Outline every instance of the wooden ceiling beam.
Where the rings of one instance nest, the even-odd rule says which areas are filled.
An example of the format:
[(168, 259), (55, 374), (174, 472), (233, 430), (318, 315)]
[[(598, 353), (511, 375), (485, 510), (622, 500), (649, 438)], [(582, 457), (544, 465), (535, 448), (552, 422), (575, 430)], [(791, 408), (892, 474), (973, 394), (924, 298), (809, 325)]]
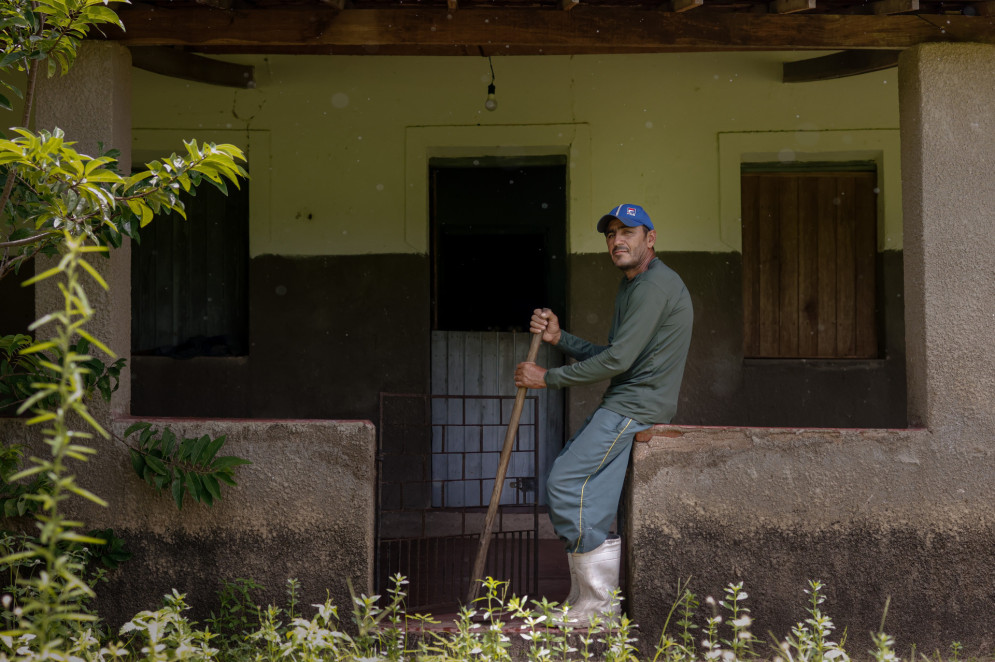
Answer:
[(132, 65), (141, 69), (168, 76), (209, 84), (240, 88), (255, 88), (254, 67), (221, 61), (185, 52), (176, 48), (152, 46), (152, 47), (131, 47)]
[(889, 15), (919, 11), (919, 0), (879, 0), (871, 3), (872, 12), (876, 15)]
[(174, 45), (205, 52), (332, 53), (361, 52), (373, 54), (479, 54), (481, 49), (499, 48), (503, 54), (588, 54), (794, 49), (804, 50), (901, 49), (925, 42), (973, 42), (995, 44), (995, 18), (983, 16), (775, 14), (686, 12), (682, 13), (650, 12), (635, 9), (601, 8), (582, 5), (571, 11), (463, 8), (458, 12), (417, 9), (345, 9), (286, 6), (280, 8), (235, 10), (226, 12), (188, 6), (157, 8), (133, 4), (117, 10), (128, 31), (104, 28), (108, 36), (129, 46)]
[(789, 83), (811, 82), (834, 79), (878, 71), (897, 66), (900, 51), (877, 51), (864, 50), (860, 51), (847, 51), (820, 57), (783, 63), (782, 82)]
[(690, 10), (699, 7), (703, 6), (703, 0), (672, 0), (672, 11), (678, 13)]
[(195, 0), (197, 4), (199, 4), (217, 9), (226, 10), (231, 9), (234, 0)]
[(769, 4), (769, 9), (771, 13), (778, 14), (787, 14), (800, 12), (815, 9), (816, 5), (816, 0), (772, 0)]

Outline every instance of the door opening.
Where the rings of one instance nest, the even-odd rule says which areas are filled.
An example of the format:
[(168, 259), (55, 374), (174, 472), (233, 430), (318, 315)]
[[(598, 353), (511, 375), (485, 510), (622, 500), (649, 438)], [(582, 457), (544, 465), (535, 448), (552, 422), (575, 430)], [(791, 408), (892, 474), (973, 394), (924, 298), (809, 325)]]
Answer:
[[(473, 554), (493, 488), (493, 481), (515, 392), (512, 372), (524, 358), (530, 341), (529, 318), (536, 307), (550, 307), (563, 316), (566, 311), (566, 157), (535, 158), (434, 159), (430, 160), (432, 329), (430, 398), (422, 401), (384, 393), (381, 400), (380, 530), (378, 548), (378, 582), (383, 583), (394, 571), (437, 588), (432, 594), (415, 598), (418, 603), (454, 604), (465, 596)], [(486, 570), (488, 575), (509, 581), (518, 593), (536, 594), (539, 562), (539, 510), (545, 499), (544, 478), (564, 442), (564, 398), (562, 392), (544, 389), (529, 393), (502, 493), (501, 507)], [(560, 353), (544, 345), (537, 361), (547, 367), (563, 364)]]

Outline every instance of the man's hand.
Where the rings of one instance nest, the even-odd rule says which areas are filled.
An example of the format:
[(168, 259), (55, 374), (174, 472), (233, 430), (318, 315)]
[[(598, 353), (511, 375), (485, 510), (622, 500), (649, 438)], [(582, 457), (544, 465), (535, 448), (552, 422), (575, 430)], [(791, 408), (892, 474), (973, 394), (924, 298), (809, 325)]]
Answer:
[(555, 345), (560, 341), (561, 331), (557, 316), (548, 308), (534, 309), (530, 324), (530, 331), (533, 333), (542, 334), (542, 340), (550, 344)]
[(515, 373), (515, 383), (517, 387), (524, 387), (532, 389), (541, 389), (546, 387), (544, 376), (547, 370), (539, 366), (533, 362), (523, 362), (518, 364)]

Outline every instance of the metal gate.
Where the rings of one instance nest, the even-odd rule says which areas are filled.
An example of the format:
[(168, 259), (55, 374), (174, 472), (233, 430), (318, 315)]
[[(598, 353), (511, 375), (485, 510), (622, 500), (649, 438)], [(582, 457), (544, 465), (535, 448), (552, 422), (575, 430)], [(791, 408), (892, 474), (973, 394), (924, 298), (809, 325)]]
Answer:
[[(378, 431), (378, 514), (376, 573), (378, 590), (382, 595), (396, 572), (408, 578), (408, 608), (418, 609), (455, 607), (467, 594), (473, 564), (494, 483), (498, 461), (515, 396), (381, 394), (380, 400), (380, 423)], [(519, 595), (536, 594), (538, 562), (538, 516), (539, 418), (537, 397), (527, 397), (506, 478), (484, 574), (510, 582), (510, 590)]]

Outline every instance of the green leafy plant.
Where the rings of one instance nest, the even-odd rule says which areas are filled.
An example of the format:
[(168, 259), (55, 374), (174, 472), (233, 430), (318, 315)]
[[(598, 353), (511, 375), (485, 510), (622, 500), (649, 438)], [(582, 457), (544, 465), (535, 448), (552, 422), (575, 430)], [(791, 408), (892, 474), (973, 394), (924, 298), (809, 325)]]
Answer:
[[(0, 336), (0, 412), (13, 410), (34, 393), (33, 383), (53, 378), (52, 372), (48, 365), (58, 364), (61, 359), (56, 348), (52, 351), (23, 352), (35, 342), (32, 337), (24, 334)], [(83, 385), (88, 397), (96, 390), (105, 401), (110, 401), (112, 393), (117, 390), (121, 371), (125, 365), (125, 359), (119, 359), (108, 365), (96, 357), (92, 356), (80, 365), (84, 368)], [(87, 355), (90, 350), (90, 341), (80, 338), (69, 348), (78, 354)], [(51, 405), (51, 401), (42, 404)]]
[(200, 630), (182, 614), (189, 609), (184, 597), (175, 590), (165, 597), (165, 606), (157, 611), (143, 611), (121, 627), (119, 634), (132, 637), (125, 645), (132, 653), (127, 658), (146, 660), (150, 662), (163, 662), (176, 659), (208, 660), (215, 659), (218, 650), (209, 645), (213, 636), (210, 632)]
[(19, 471), (22, 465), (24, 448), (20, 445), (14, 444), (9, 446), (0, 444), (0, 511), (3, 517), (18, 517), (32, 514), (37, 510), (39, 502), (31, 496), (45, 488), (48, 483), (47, 477), (41, 474), (34, 476), (30, 482), (22, 482), (13, 481), (12, 477)]
[[(70, 460), (85, 461), (94, 450), (81, 442), (93, 437), (92, 432), (72, 429), (72, 421), (79, 420), (96, 433), (106, 437), (107, 433), (91, 416), (85, 402), (83, 383), (87, 369), (82, 365), (92, 357), (73, 351), (73, 338), (86, 333), (84, 327), (94, 313), (80, 279), (81, 272), (89, 273), (100, 286), (107, 285), (84, 259), (84, 254), (106, 250), (101, 247), (84, 245), (84, 239), (64, 232), (66, 252), (58, 266), (30, 280), (34, 282), (62, 274), (63, 309), (49, 314), (34, 323), (33, 328), (53, 325), (50, 339), (25, 348), (21, 353), (30, 354), (56, 348), (61, 363), (41, 362), (56, 379), (35, 384), (35, 392), (19, 406), (19, 414), (30, 409), (35, 415), (26, 422), (30, 425), (44, 424), (43, 438), (51, 453), (51, 458), (31, 458), (32, 466), (10, 477), (11, 482), (40, 475), (48, 476), (50, 484), (45, 490), (28, 496), (39, 504), (36, 514), (40, 531), (37, 542), (28, 542), (25, 550), (6, 555), (0, 563), (13, 563), (27, 560), (41, 562), (39, 572), (16, 577), (15, 584), (23, 590), (24, 600), (19, 607), (17, 631), (32, 635), (38, 642), (38, 652), (53, 656), (75, 623), (97, 620), (96, 616), (80, 608), (82, 603), (93, 597), (93, 591), (81, 577), (83, 562), (65, 549), (71, 543), (100, 544), (101, 540), (77, 533), (78, 523), (66, 519), (61, 513), (61, 504), (72, 496), (80, 496), (100, 504), (106, 503), (77, 484), (67, 465)], [(111, 351), (90, 336), (92, 342), (112, 357)], [(59, 406), (46, 408), (43, 403), (52, 401)]]
[(817, 580), (809, 580), (809, 588), (804, 591), (809, 597), (808, 618), (792, 627), (791, 632), (777, 648), (788, 662), (825, 662), (831, 660), (846, 662), (850, 659), (844, 648), (845, 634), (842, 641), (838, 643), (829, 638), (835, 626), (832, 620), (820, 607), (825, 602), (824, 584)]
[(132, 553), (125, 547), (125, 541), (116, 535), (112, 528), (97, 530), (92, 530), (87, 533), (89, 537), (101, 541), (101, 543), (87, 548), (89, 556), (87, 560), (87, 572), (95, 573), (98, 568), (114, 570), (132, 557)]
[(132, 466), (136, 474), (159, 493), (168, 487), (178, 508), (182, 509), (184, 496), (188, 494), (193, 500), (210, 506), (221, 497), (221, 483), (235, 487), (234, 468), (252, 462), (235, 456), (217, 456), (227, 440), (225, 435), (212, 439), (207, 435), (181, 439), (167, 426), (161, 430), (147, 422), (138, 422), (128, 427), (124, 436), (137, 435), (137, 448), (129, 448)]
[(216, 614), (213, 609), (207, 623), (216, 637), (215, 643), (221, 651), (232, 652), (242, 648), (245, 643), (244, 633), (260, 627), (264, 620), (262, 611), (257, 605), (251, 594), (265, 588), (251, 579), (238, 578), (232, 581), (222, 579), (222, 585), (218, 592), (220, 606)]
[[(106, 366), (90, 353), (90, 346), (114, 360), (113, 352), (86, 329), (94, 313), (84, 283), (107, 289), (107, 282), (84, 257), (120, 245), (124, 236), (133, 236), (159, 212), (184, 212), (179, 195), (205, 180), (222, 189), (247, 174), (237, 162), (245, 158), (235, 146), (184, 142), (185, 154), (147, 163), (145, 169), (126, 177), (118, 172), (114, 152), (93, 157), (77, 152), (61, 130), (14, 128), (12, 137), (0, 138), (0, 279), (39, 254), (59, 256), (58, 262), (25, 282), (24, 286), (56, 278), (63, 305), (40, 318), (29, 330), (40, 334), (36, 339), (14, 338), (5, 344), (7, 362), (0, 364), (8, 389), (2, 392), (7, 404), (17, 404), (17, 414), (31, 413), (25, 424), (39, 426), (50, 456), (31, 458), (28, 467), (4, 475), (4, 488), (24, 482), (25, 492), (4, 493), (19, 515), (33, 510), (40, 534), (17, 549), (4, 550), (0, 565), (19, 568), (12, 578), (13, 591), (3, 597), (9, 630), (1, 641), (17, 659), (75, 659), (95, 636), (91, 623), (98, 618), (84, 606), (93, 595), (77, 545), (101, 545), (105, 540), (80, 533), (81, 523), (64, 518), (62, 503), (77, 496), (106, 506), (102, 499), (78, 485), (69, 463), (85, 460), (96, 451), (87, 443), (96, 435), (109, 436), (86, 407), (92, 389), (109, 398), (122, 363)], [(0, 6), (0, 71), (3, 89), (24, 99), (21, 125), (28, 126), (33, 111), (34, 91), (40, 73), (66, 72), (73, 63), (80, 43), (92, 26), (108, 23), (122, 25), (106, 0), (8, 0)], [(154, 660), (174, 640), (155, 639), (166, 627), (153, 618), (146, 627)], [(20, 449), (4, 450), (2, 463), (7, 469), (21, 460)], [(13, 83), (15, 72), (24, 72), (24, 92)], [(0, 94), (0, 106), (11, 109), (9, 96)], [(120, 548), (106, 558), (122, 557)], [(199, 642), (180, 644), (193, 650)], [(176, 604), (173, 619), (182, 619)]]

